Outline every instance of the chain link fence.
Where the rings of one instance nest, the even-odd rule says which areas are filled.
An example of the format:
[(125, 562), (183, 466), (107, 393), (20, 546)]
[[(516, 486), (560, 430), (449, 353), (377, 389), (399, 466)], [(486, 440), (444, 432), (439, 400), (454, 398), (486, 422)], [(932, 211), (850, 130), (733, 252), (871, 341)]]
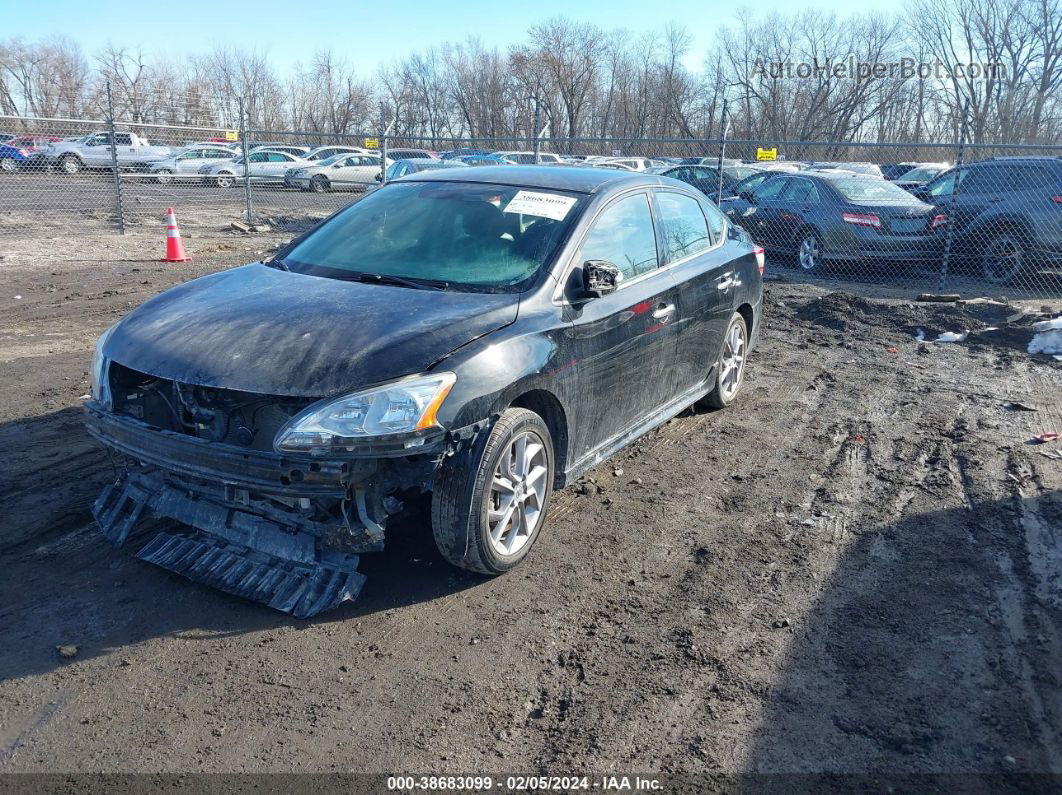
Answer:
[(853, 291), (895, 289), (1028, 298), (1062, 298), (1062, 147), (966, 144), (964, 133), (953, 143), (925, 144), (757, 141), (668, 139), (409, 137), (370, 131), (362, 134), (215, 128), (0, 116), (0, 131), (13, 138), (0, 146), (0, 237), (41, 235), (88, 224), (120, 232), (132, 224), (160, 225), (167, 207), (176, 207), (182, 228), (220, 228), (238, 222), (305, 225), (332, 213), (381, 183), (417, 168), (504, 164), (515, 168), (538, 161), (558, 167), (589, 167), (657, 173), (684, 181), (707, 195), (767, 251), (769, 269), (788, 278), (822, 282)]

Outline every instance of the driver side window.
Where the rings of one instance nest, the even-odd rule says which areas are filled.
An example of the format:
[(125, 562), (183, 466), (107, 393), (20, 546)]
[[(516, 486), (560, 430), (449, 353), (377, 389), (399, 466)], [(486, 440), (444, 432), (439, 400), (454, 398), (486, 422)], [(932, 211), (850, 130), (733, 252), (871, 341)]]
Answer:
[(642, 192), (616, 201), (599, 216), (581, 246), (577, 259), (580, 265), (589, 260), (604, 260), (613, 264), (619, 269), (624, 280), (629, 280), (657, 268), (659, 264), (655, 232), (647, 195)]

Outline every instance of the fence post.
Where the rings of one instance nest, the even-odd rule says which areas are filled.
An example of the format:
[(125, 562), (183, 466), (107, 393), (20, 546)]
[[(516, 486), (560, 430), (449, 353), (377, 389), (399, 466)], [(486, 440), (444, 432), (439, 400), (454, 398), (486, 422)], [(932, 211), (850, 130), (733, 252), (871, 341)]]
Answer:
[(535, 103), (533, 130), (534, 137), (533, 141), (534, 163), (538, 165), (541, 161), (540, 157), (541, 151), (540, 124), (540, 102), (536, 96)]
[(380, 184), (382, 185), (386, 184), (387, 158), (387, 135), (388, 129), (386, 123), (385, 107), (383, 101), (380, 104), (380, 128), (379, 147), (381, 167)]
[(727, 100), (724, 96), (722, 105), (720, 129), (719, 154), (717, 167), (718, 181), (718, 189), (716, 203), (719, 208), (723, 190), (723, 164), (727, 131), (728, 118), (727, 117), (728, 105)]
[(248, 224), (254, 224), (254, 218), (252, 201), (250, 171), (248, 159), (247, 122), (245, 111), (244, 99), (241, 95), (238, 99), (239, 127), (239, 134), (245, 169), (244, 189), (245, 197), (246, 220)]
[(969, 99), (967, 97), (962, 106), (959, 135), (955, 167), (955, 177), (953, 187), (949, 199), (944, 247), (938, 292), (944, 293), (948, 276), (950, 256), (954, 237), (955, 201), (960, 189), (960, 181), (961, 171), (964, 161), (964, 152), (967, 134), (968, 112)]
[(124, 235), (125, 231), (123, 198), (122, 193), (122, 183), (118, 163), (116, 149), (116, 135), (111, 81), (106, 80), (106, 88), (107, 110), (110, 146), (111, 161), (115, 193), (117, 226), (120, 234)]

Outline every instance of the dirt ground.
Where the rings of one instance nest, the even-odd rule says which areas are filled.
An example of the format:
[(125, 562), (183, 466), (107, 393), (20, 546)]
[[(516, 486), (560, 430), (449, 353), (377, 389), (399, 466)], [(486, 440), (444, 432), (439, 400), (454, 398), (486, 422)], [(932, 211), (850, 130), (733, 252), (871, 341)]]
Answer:
[[(76, 244), (60, 233), (0, 243), (0, 771), (307, 771), (729, 774), (751, 772), (1062, 772), (1062, 460), (1046, 456), (1062, 443), (1028, 444), (1031, 436), (1062, 429), (1062, 362), (1024, 354), (1028, 320), (954, 344), (919, 344), (914, 335), (1002, 326), (1014, 305), (937, 306), (859, 297), (779, 280), (768, 284), (766, 325), (740, 402), (724, 412), (685, 414), (644, 438), (557, 497), (550, 526), (523, 568), (492, 581), (450, 569), (434, 550), (421, 505), (392, 530), (386, 553), (362, 558), (368, 582), (358, 603), (302, 622), (183, 580), (107, 545), (92, 525), (87, 508), (112, 474), (105, 457), (82, 430), (79, 405), (96, 336), (133, 306), (175, 283), (253, 259), (292, 233), (198, 232), (186, 242), (195, 262), (161, 265), (162, 236), (144, 225), (125, 237), (92, 233)], [(61, 644), (77, 645), (75, 658), (60, 657)]]

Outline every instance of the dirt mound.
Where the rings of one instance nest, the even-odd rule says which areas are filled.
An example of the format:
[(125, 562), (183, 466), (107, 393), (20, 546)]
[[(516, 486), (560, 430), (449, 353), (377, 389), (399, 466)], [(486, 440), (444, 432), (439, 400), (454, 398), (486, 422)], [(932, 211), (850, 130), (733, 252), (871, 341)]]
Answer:
[(795, 318), (809, 325), (841, 332), (857, 329), (875, 328), (891, 330), (914, 337), (920, 328), (927, 339), (932, 339), (942, 333), (977, 330), (1004, 324), (1009, 308), (1002, 304), (947, 304), (874, 301), (840, 292), (833, 292), (816, 299), (810, 300), (795, 308)]

